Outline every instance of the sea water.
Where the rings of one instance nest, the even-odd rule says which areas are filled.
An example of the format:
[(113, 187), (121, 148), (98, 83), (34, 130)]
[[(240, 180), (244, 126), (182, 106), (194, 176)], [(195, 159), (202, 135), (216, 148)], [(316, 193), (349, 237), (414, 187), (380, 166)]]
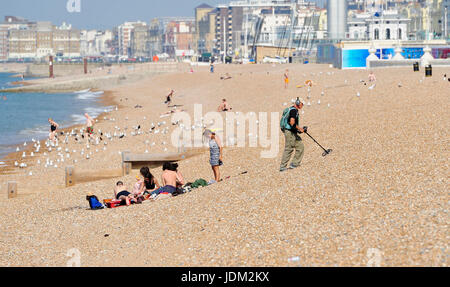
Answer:
[(24, 142), (30, 143), (33, 138), (37, 140), (44, 139), (48, 137), (50, 130), (50, 125), (47, 118), (51, 118), (63, 128), (76, 124), (80, 124), (85, 122), (84, 113), (88, 113), (93, 119), (103, 112), (110, 111), (113, 107), (105, 107), (101, 105), (100, 101), (101, 92), (94, 93), (87, 91), (83, 92), (63, 93), (56, 94), (50, 93), (2, 93), (1, 89), (13, 87), (11, 82), (20, 81), (20, 78), (13, 78), (11, 73), (0, 73), (0, 166), (5, 164), (1, 159), (7, 154), (15, 151), (17, 146), (23, 147)]

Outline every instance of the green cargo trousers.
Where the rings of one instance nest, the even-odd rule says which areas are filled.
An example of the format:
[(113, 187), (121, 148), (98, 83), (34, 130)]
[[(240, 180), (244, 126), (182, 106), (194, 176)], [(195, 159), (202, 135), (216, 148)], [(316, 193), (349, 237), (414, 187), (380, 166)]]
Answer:
[(295, 154), (290, 166), (297, 167), (300, 165), (303, 158), (304, 152), (304, 145), (300, 136), (291, 132), (292, 131), (286, 131), (284, 132), (285, 138), (285, 147), (281, 163), (280, 169), (286, 168), (294, 150), (295, 150)]

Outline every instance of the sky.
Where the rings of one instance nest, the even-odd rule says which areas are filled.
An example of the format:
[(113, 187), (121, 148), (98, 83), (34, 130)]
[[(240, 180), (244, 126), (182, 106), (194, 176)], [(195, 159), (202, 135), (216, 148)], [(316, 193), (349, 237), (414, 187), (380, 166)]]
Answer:
[[(230, 1), (218, 0), (0, 0), (0, 22), (3, 22), (5, 16), (18, 16), (23, 17), (31, 21), (50, 21), (55, 25), (60, 25), (64, 22), (72, 24), (73, 27), (79, 29), (110, 29), (127, 21), (143, 21), (148, 22), (153, 18), (167, 16), (194, 16), (194, 8), (201, 4), (206, 3), (212, 6), (223, 3), (227, 3)], [(67, 1), (80, 1), (80, 12), (69, 13), (67, 9)]]

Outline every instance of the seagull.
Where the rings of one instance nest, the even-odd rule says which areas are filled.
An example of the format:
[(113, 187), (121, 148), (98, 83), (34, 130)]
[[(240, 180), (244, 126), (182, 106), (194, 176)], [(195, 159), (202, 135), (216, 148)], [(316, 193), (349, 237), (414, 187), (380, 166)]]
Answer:
[(367, 89), (372, 90), (375, 88), (376, 84), (374, 84)]
[(360, 97), (360, 93), (358, 91), (357, 93), (357, 97)]

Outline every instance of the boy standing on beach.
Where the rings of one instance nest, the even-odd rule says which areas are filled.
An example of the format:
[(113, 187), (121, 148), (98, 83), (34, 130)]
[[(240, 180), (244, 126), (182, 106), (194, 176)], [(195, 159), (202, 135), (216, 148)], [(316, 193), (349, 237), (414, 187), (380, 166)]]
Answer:
[(284, 74), (285, 88), (286, 89), (287, 89), (289, 84), (289, 71), (287, 68)]
[(86, 122), (86, 126), (87, 140), (89, 143), (90, 135), (94, 133), (94, 127), (93, 129), (94, 124), (94, 120), (86, 113), (85, 112)]

